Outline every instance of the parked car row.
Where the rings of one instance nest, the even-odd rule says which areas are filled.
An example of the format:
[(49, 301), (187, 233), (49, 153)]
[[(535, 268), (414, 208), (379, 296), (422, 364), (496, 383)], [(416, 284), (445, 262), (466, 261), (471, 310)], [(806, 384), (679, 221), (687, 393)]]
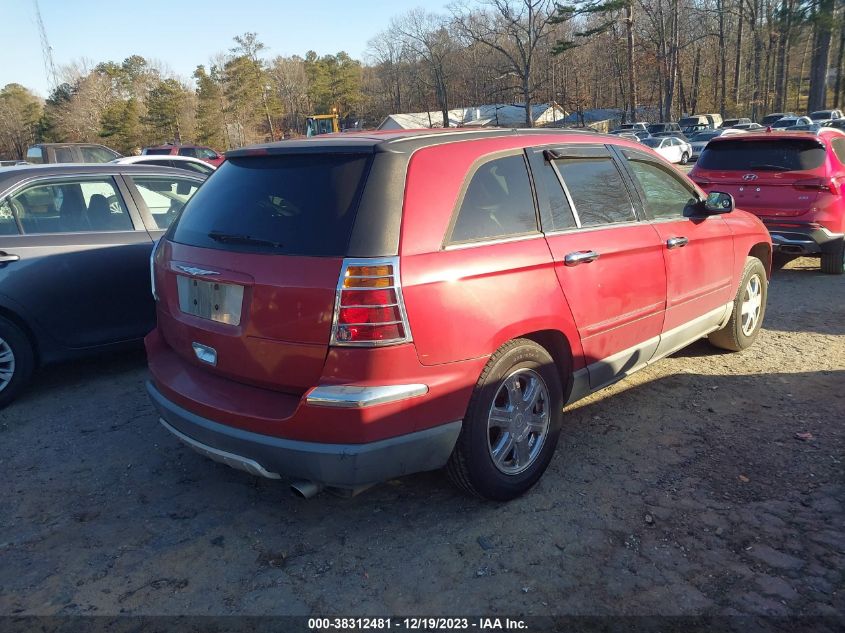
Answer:
[[(117, 152), (100, 144), (78, 143), (39, 143), (28, 148), (26, 154), (26, 162), (33, 164), (75, 163), (108, 163), (124, 158)], [(184, 144), (166, 144), (158, 146), (144, 148), (140, 151), (142, 156), (169, 156), (176, 160), (183, 158), (193, 159), (217, 167), (224, 161), (224, 155), (210, 148), (203, 146)], [(178, 167), (186, 167), (181, 162)]]

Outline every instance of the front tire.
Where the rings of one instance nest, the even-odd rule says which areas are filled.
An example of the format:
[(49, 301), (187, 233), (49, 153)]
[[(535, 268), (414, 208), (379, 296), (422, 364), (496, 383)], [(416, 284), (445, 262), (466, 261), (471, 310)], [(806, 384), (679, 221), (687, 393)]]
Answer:
[(447, 472), (453, 483), (470, 494), (491, 500), (504, 501), (513, 499), (527, 492), (539, 479), (548, 466), (555, 451), (562, 423), (563, 393), (560, 376), (554, 361), (546, 349), (529, 339), (516, 339), (501, 347), (488, 361), (474, 389), (458, 441), (447, 465)]
[(712, 333), (708, 337), (709, 342), (719, 348), (731, 351), (743, 351), (752, 345), (759, 334), (766, 310), (768, 282), (765, 268), (762, 262), (754, 257), (747, 257), (737, 294), (733, 302), (733, 308), (731, 316), (728, 322), (723, 328)]
[(0, 316), (0, 408), (5, 407), (19, 394), (30, 378), (34, 367), (34, 354), (30, 343), (26, 335), (15, 323)]
[(821, 253), (821, 271), (826, 274), (840, 275), (845, 273), (845, 238), (838, 240), (837, 244), (830, 251)]
[(683, 165), (687, 165), (689, 161), (689, 154), (685, 152), (684, 152), (681, 157), (680, 164)]

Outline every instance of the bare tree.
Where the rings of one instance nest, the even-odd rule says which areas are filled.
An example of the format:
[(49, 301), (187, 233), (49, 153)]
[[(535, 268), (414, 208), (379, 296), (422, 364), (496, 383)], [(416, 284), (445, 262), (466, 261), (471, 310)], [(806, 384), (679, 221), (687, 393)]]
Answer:
[(406, 53), (410, 53), (423, 62), (430, 74), (436, 101), (443, 117), (443, 127), (449, 127), (449, 95), (448, 80), (451, 73), (452, 58), (458, 47), (450, 32), (445, 18), (419, 9), (415, 9), (393, 20), (389, 31), (398, 35)]
[(547, 40), (553, 15), (552, 4), (549, 0), (483, 0), (481, 11), (471, 12), (465, 8), (455, 7), (453, 11), (458, 31), (467, 39), (484, 45), (497, 52), (504, 63), (503, 74), (511, 73), (518, 79), (525, 110), (525, 123), (528, 128), (534, 126), (531, 106), (535, 88), (533, 77), (538, 47)]

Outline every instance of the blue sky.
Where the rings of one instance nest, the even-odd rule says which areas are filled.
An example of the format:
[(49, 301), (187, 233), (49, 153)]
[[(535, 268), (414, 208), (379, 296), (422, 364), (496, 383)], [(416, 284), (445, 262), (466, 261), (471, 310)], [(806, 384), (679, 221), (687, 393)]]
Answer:
[[(370, 38), (388, 26), (391, 17), (420, 6), (432, 11), (441, 11), (449, 3), (445, 0), (352, 0), (347, 2), (302, 0), (138, 0), (133, 2), (108, 0), (39, 0), (40, 9), (57, 67), (85, 58), (95, 63), (110, 60), (119, 62), (133, 53), (159, 61), (187, 80), (197, 64), (206, 64), (215, 53), (227, 51), (233, 44), (232, 37), (253, 30), (268, 47), (268, 56), (302, 54), (310, 49), (324, 55), (344, 50), (354, 57), (361, 57)], [(0, 0), (0, 21), (6, 34), (13, 34), (0, 62), (0, 87), (12, 82), (20, 83), (44, 97), (49, 93), (42, 58), (40, 39), (32, 0)]]

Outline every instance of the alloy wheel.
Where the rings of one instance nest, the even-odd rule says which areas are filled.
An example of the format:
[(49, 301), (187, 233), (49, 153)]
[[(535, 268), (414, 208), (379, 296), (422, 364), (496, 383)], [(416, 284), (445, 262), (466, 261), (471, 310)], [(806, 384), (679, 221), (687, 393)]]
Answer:
[(495, 396), (488, 415), (488, 445), (490, 457), (498, 470), (508, 475), (516, 475), (526, 470), (539, 456), (549, 431), (550, 421), (550, 399), (548, 387), (540, 374), (531, 369), (520, 369), (511, 374), (501, 382)]
[(757, 327), (762, 309), (762, 282), (759, 276), (755, 274), (750, 277), (746, 285), (741, 306), (741, 323), (742, 331), (745, 336), (750, 336)]
[(0, 338), (0, 391), (6, 388), (11, 382), (14, 376), (15, 370), (15, 356), (9, 344), (4, 339)]

